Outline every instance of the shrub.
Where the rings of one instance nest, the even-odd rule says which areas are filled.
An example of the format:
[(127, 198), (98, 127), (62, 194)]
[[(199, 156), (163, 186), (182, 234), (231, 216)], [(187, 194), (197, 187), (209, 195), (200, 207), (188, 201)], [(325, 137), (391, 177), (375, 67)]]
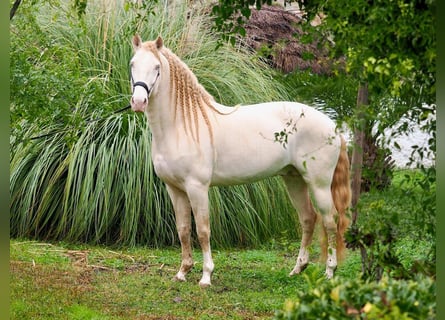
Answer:
[(384, 193), (373, 191), (362, 195), (359, 207), (359, 214), (357, 223), (352, 225), (345, 235), (348, 248), (359, 249), (362, 261), (362, 277), (366, 279), (379, 280), (385, 272), (395, 278), (412, 279), (418, 272), (431, 276), (435, 274), (435, 212), (430, 209), (435, 207), (433, 200), (427, 207), (422, 200), (432, 191), (435, 195), (435, 182), (430, 180), (429, 189), (423, 188), (417, 184), (417, 180), (423, 177), (422, 172), (415, 170), (401, 170), (396, 172), (393, 185)]
[(302, 319), (306, 320), (315, 319), (392, 319), (396, 320), (421, 319), (436, 319), (435, 282), (427, 277), (420, 277), (414, 280), (394, 280), (386, 277), (380, 282), (365, 282), (361, 280), (351, 280), (347, 281), (336, 279), (329, 281), (314, 281), (305, 275), (310, 289), (306, 292), (299, 291), (296, 298), (286, 301), (283, 310), (277, 311), (274, 319)]

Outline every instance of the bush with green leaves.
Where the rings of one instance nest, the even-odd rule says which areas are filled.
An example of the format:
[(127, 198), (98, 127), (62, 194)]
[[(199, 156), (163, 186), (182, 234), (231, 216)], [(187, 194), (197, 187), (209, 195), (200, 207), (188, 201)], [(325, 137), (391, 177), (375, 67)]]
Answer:
[[(217, 40), (209, 31), (209, 23), (199, 10), (189, 10), (185, 5), (175, 6), (162, 1), (153, 8), (155, 15), (146, 15), (136, 7), (125, 7), (122, 2), (107, 1), (100, 3), (89, 2), (81, 20), (67, 8), (42, 4), (29, 10), (21, 7), (11, 24), (11, 61), (15, 64), (11, 69), (11, 107), (12, 121), (10, 173), (10, 235), (18, 237), (126, 245), (144, 244), (153, 246), (170, 245), (178, 242), (171, 203), (164, 187), (154, 173), (150, 159), (150, 133), (143, 115), (131, 113), (113, 114), (113, 111), (128, 104), (130, 93), (128, 64), (132, 54), (131, 38), (136, 31), (146, 40), (163, 35), (165, 45), (185, 61), (216, 100), (227, 105), (286, 99), (284, 87), (275, 81), (270, 70), (239, 47), (223, 46), (216, 50)], [(259, 183), (229, 188), (214, 188), (210, 190), (212, 240), (214, 245), (225, 246), (233, 245), (244, 246), (261, 244), (284, 232), (294, 239), (298, 237), (298, 221), (295, 211), (290, 204), (283, 183), (278, 179), (271, 179)], [(36, 32), (23, 32), (30, 20)], [(31, 140), (33, 136), (44, 134), (49, 136)]]
[(394, 182), (384, 194), (377, 192), (370, 192), (362, 195), (357, 223), (352, 225), (345, 235), (347, 246), (354, 250), (359, 250), (362, 261), (362, 278), (367, 279), (379, 280), (385, 273), (394, 278), (405, 279), (411, 279), (419, 273), (431, 276), (435, 275), (436, 261), (435, 248), (435, 211), (430, 209), (435, 208), (435, 200), (430, 202), (428, 206), (424, 206), (424, 199), (430, 193), (435, 195), (435, 182), (431, 180), (428, 185), (430, 189), (428, 193), (419, 185), (418, 180), (423, 181), (424, 173), (417, 170), (401, 170), (395, 172)]
[(413, 280), (396, 280), (389, 278), (384, 278), (379, 282), (365, 282), (359, 279), (346, 281), (336, 278), (329, 281), (320, 278), (316, 279), (307, 274), (303, 275), (309, 285), (309, 290), (297, 292), (296, 297), (286, 301), (283, 309), (276, 312), (274, 320), (300, 320), (323, 319), (329, 320), (340, 319), (376, 319), (399, 320), (436, 319), (436, 288), (435, 281), (427, 277), (419, 277)]

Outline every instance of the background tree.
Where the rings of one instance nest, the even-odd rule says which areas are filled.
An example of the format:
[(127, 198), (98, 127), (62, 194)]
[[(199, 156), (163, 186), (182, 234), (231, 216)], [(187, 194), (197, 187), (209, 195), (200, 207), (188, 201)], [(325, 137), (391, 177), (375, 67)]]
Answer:
[[(357, 218), (356, 206), (358, 201), (358, 193), (364, 139), (370, 128), (366, 128), (367, 117), (378, 117), (381, 129), (390, 126), (403, 115), (410, 111), (412, 116), (424, 117), (433, 110), (423, 106), (433, 104), (435, 100), (435, 62), (434, 1), (344, 1), (326, 2), (318, 1), (298, 1), (308, 13), (308, 20), (321, 11), (325, 16), (324, 28), (334, 35), (335, 47), (334, 55), (346, 55), (347, 72), (360, 81), (357, 99), (357, 115), (354, 126), (355, 147), (353, 157), (353, 184), (355, 188), (353, 204), (353, 219)], [(394, 100), (393, 105), (380, 105), (383, 96), (391, 96)], [(367, 110), (366, 105), (370, 105), (375, 110)]]
[[(359, 81), (356, 115), (353, 119), (354, 139), (353, 172), (353, 181), (355, 188), (353, 203), (353, 222), (357, 221), (359, 189), (359, 180), (363, 147), (363, 140), (370, 136), (372, 128), (368, 125), (374, 120), (378, 120), (380, 132), (393, 125), (403, 117), (414, 119), (419, 123), (423, 120), (428, 119), (425, 126), (434, 136), (429, 142), (429, 151), (413, 145), (413, 150), (422, 157), (425, 153), (435, 153), (435, 65), (436, 49), (434, 1), (333, 1), (326, 2), (317, 0), (304, 2), (304, 8), (308, 13), (308, 21), (317, 13), (322, 12), (325, 16), (325, 23), (321, 26), (333, 36), (335, 44), (335, 56), (346, 55), (346, 72)], [(435, 178), (435, 167), (426, 168), (420, 162), (418, 166), (424, 174), (419, 180), (419, 184), (425, 192), (422, 200), (426, 209), (424, 215), (420, 216), (418, 223), (422, 233), (428, 237), (435, 237), (434, 221), (435, 207), (433, 182)], [(381, 244), (391, 240), (393, 226), (398, 224), (398, 217), (395, 216), (373, 235), (380, 238), (380, 242), (363, 243), (364, 236), (374, 234), (360, 230), (353, 230), (358, 227), (353, 224), (351, 241), (356, 240), (359, 248), (366, 248), (362, 252), (362, 260), (369, 260), (369, 254)], [(380, 261), (370, 268), (380, 268), (385, 261)], [(408, 125), (399, 130), (409, 130)], [(385, 256), (383, 252), (375, 256)], [(431, 260), (435, 260), (433, 252)], [(379, 277), (380, 272), (374, 272)]]

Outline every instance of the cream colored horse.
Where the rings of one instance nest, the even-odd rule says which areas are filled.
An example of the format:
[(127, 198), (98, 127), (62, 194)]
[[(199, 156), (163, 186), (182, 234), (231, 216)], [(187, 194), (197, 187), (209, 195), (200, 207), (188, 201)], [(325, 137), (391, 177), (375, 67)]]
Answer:
[[(199, 284), (202, 288), (210, 285), (214, 264), (212, 258), (210, 244), (209, 205), (208, 194), (209, 187), (247, 183), (275, 175), (283, 176), (290, 198), (299, 215), (303, 233), (301, 245), (296, 263), (290, 275), (300, 273), (309, 263), (309, 253), (307, 249), (311, 242), (317, 215), (309, 196), (310, 191), (320, 214), (327, 239), (326, 276), (331, 279), (344, 248), (343, 235), (348, 224), (345, 213), (350, 201), (349, 164), (344, 140), (336, 131), (335, 123), (322, 113), (306, 105), (292, 102), (275, 102), (231, 108), (218, 104), (208, 92), (201, 86), (193, 73), (178, 57), (165, 47), (160, 37), (153, 41), (143, 42), (137, 34), (133, 39), (134, 55), (130, 62), (133, 90), (131, 104), (133, 111), (145, 112), (152, 134), (152, 160), (156, 173), (165, 183), (175, 211), (177, 228), (182, 249), (182, 262), (175, 279), (183, 282), (193, 265), (190, 236), (191, 232), (191, 211), (194, 215), (199, 240), (203, 253), (203, 274)], [(286, 130), (287, 141), (284, 146), (276, 140), (276, 134)]]

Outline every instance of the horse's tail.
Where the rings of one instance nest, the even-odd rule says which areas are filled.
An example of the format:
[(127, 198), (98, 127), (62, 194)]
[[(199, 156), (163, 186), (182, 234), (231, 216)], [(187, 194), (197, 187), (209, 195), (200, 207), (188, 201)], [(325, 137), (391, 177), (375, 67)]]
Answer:
[[(350, 167), (346, 143), (343, 137), (341, 137), (341, 150), (334, 173), (331, 185), (331, 191), (335, 208), (336, 208), (338, 216), (337, 223), (337, 259), (340, 261), (344, 259), (345, 253), (345, 247), (344, 234), (349, 225), (349, 219), (347, 216), (347, 209), (350, 205), (351, 199), (350, 171)], [(323, 256), (326, 256), (326, 241), (323, 241), (324, 245), (322, 246)], [(326, 232), (323, 227), (325, 237), (326, 239)]]

